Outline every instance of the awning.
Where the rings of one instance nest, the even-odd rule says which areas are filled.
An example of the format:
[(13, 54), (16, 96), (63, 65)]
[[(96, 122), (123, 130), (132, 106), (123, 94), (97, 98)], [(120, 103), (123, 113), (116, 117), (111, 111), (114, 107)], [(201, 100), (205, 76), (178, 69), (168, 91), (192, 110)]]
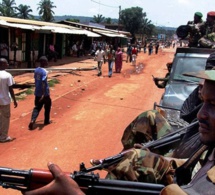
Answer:
[(102, 36), (98, 34), (91, 31), (86, 30), (82, 30), (86, 33), (84, 34), (87, 35), (89, 37), (100, 37)]
[(48, 30), (54, 33), (72, 34), (87, 35), (89, 37), (100, 37), (101, 35), (95, 33), (90, 31), (88, 31), (84, 29), (79, 29), (65, 28), (61, 27), (47, 26), (43, 26), (39, 29), (42, 30)]
[(40, 27), (39, 26), (31, 25), (22, 24), (16, 23), (9, 23), (3, 20), (0, 20), (0, 25), (6, 26), (7, 27), (11, 27), (25, 29), (34, 31), (35, 30), (40, 29)]
[(83, 30), (73, 29), (64, 28), (60, 27), (50, 26), (43, 26), (39, 28), (41, 29), (39, 30), (47, 30), (52, 32), (55, 33), (71, 34), (84, 34)]
[(4, 20), (0, 20), (0, 25), (7, 27), (19, 28), (24, 29), (35, 31), (36, 29), (38, 32), (45, 33), (57, 33), (68, 34), (85, 35), (89, 37), (100, 37), (102, 36), (98, 34), (84, 29), (72, 28), (67, 28), (55, 26), (46, 26), (48, 25), (42, 26), (30, 25), (26, 24), (14, 23), (10, 23)]
[(98, 31), (97, 33), (101, 34), (105, 36), (112, 37), (116, 37), (127, 38), (127, 36), (122, 34), (113, 33), (103, 32), (105, 31), (101, 32)]

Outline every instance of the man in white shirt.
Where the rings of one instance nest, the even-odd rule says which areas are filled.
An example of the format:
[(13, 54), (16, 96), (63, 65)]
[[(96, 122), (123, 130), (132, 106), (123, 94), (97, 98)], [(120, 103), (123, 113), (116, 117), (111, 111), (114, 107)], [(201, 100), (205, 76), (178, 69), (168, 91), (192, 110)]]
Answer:
[(12, 141), (16, 138), (11, 138), (8, 134), (10, 119), (10, 109), (11, 97), (13, 100), (15, 109), (17, 107), (17, 103), (16, 100), (12, 86), (15, 83), (11, 74), (5, 71), (5, 69), (9, 66), (7, 60), (3, 58), (0, 58), (0, 143), (3, 143)]
[(104, 50), (101, 49), (101, 47), (98, 47), (98, 49), (95, 54), (95, 58), (98, 64), (98, 74), (96, 75), (101, 76), (102, 74), (102, 67), (103, 61), (105, 64), (105, 54)]

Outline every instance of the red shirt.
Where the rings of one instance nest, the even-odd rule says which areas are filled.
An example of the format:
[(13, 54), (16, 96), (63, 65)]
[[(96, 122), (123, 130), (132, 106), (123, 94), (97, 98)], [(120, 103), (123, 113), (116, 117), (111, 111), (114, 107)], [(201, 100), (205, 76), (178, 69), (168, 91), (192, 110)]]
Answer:
[(136, 48), (133, 48), (132, 50), (132, 54), (137, 54), (137, 52)]

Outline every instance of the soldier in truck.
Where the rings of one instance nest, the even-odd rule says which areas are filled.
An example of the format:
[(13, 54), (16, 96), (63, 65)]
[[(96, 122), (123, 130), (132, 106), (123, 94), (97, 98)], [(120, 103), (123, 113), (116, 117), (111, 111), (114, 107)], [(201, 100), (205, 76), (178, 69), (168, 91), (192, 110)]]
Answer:
[(198, 45), (198, 41), (202, 36), (200, 30), (200, 28), (203, 23), (202, 17), (203, 17), (202, 13), (200, 12), (195, 12), (194, 16), (194, 20), (192, 21), (188, 21), (187, 25), (190, 27), (189, 38), (189, 42), (188, 46), (191, 47), (197, 47)]
[(200, 29), (203, 35), (203, 36), (204, 37), (200, 38), (199, 43), (200, 47), (209, 48), (215, 48), (215, 11), (211, 11), (207, 13), (207, 18), (205, 23), (201, 27), (201, 29)]

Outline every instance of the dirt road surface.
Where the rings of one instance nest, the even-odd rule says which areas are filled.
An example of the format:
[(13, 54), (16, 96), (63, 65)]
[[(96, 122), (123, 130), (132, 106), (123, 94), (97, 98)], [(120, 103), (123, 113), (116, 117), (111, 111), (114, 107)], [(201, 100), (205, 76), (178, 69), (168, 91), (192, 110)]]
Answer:
[[(41, 112), (35, 125), (35, 129), (31, 131), (27, 130), (34, 104), (34, 95), (29, 95), (23, 100), (18, 102), (18, 106), (15, 110), (11, 103), (11, 121), (9, 135), (16, 138), (16, 140), (8, 143), (0, 144), (0, 166), (21, 169), (39, 168), (43, 169), (47, 169), (47, 162), (51, 161), (59, 165), (64, 171), (71, 172), (79, 169), (79, 163), (84, 162), (87, 168), (91, 166), (89, 160), (93, 158), (105, 158), (117, 154), (122, 150), (121, 139), (124, 130), (133, 119), (142, 112), (153, 108), (154, 101), (158, 102), (164, 89), (158, 89), (155, 85), (152, 79), (152, 75), (159, 77), (163, 77), (167, 72), (166, 63), (172, 61), (175, 51), (171, 49), (165, 49), (157, 54), (147, 55), (142, 52), (138, 55), (137, 64), (142, 64), (143, 70), (137, 74), (135, 67), (129, 63), (123, 62), (123, 69), (120, 74), (114, 73), (112, 78), (108, 78), (107, 63), (103, 65), (103, 77), (97, 77), (97, 70), (83, 72), (61, 73), (51, 72), (48, 78), (56, 78), (61, 82), (51, 88), (52, 107), (51, 114), (52, 125), (43, 126), (43, 109)], [(81, 61), (61, 66), (62, 67), (91, 67), (97, 64), (91, 58)], [(33, 72), (14, 77), (16, 82), (27, 82), (33, 78)], [(14, 190), (7, 190), (0, 188), (0, 195), (17, 195), (22, 193)], [(100, 170), (100, 176), (104, 177), (106, 173)]]

